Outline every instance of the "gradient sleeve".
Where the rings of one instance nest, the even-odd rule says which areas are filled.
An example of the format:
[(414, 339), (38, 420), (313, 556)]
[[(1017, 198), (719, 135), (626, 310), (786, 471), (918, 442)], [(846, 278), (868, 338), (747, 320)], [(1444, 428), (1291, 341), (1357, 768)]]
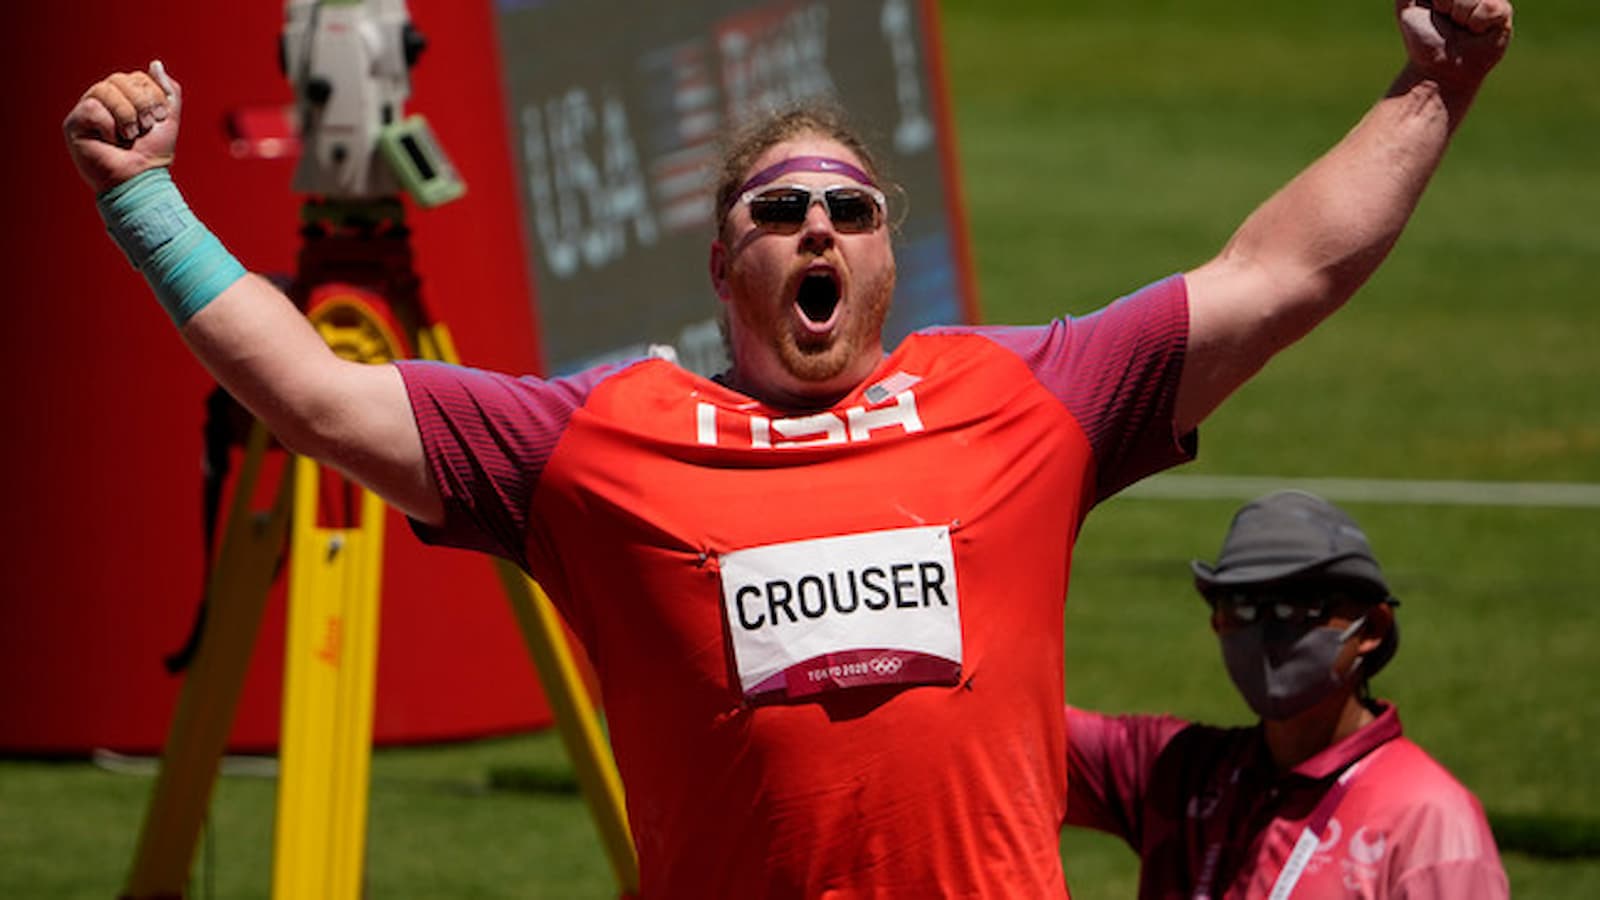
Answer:
[(1409, 872), (1403, 877), (1392, 895), (1399, 900), (1508, 900), (1510, 892), (1506, 873), (1497, 860), (1475, 859), (1444, 862)]
[(1174, 422), (1177, 394), (1187, 343), (1189, 317), (1186, 285), (1181, 275), (1173, 275), (1118, 300), (1085, 317), (1057, 320), (1043, 327), (982, 327), (976, 330), (1022, 357), (1039, 382), (1063, 403), (1088, 437), (1095, 459), (1095, 503), (1105, 499), (1142, 478), (1193, 458), (1197, 442), (1195, 432), (1177, 436)]
[(1120, 837), (1139, 853), (1147, 798), (1156, 761), (1171, 739), (1189, 725), (1174, 717), (1144, 715), (1110, 716), (1069, 707), (1066, 711), (1068, 739), (1068, 792), (1066, 824), (1102, 831)]
[(511, 561), (528, 570), (527, 541), (533, 493), (546, 466), (575, 412), (583, 405), (594, 386), (617, 369), (607, 366), (568, 378), (547, 380), (530, 377), (516, 377), (438, 362), (406, 361), (396, 363), (403, 377), (421, 437), (427, 464), (443, 501), (446, 521), (437, 528), (412, 520), (412, 528), (424, 542), (485, 552)]
[(1392, 865), (1396, 873), (1391, 896), (1408, 900), (1504, 900), (1510, 896), (1508, 880), (1491, 830), (1478, 799), (1430, 760), (1426, 769), (1402, 771), (1389, 776), (1417, 797), (1397, 823), (1396, 849)]

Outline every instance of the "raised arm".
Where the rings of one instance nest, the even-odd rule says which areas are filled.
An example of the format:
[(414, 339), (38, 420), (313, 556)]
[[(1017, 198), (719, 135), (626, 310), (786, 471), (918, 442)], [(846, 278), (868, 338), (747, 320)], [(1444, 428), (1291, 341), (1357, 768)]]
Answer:
[(1512, 4), (1504, 0), (1396, 0), (1396, 12), (1409, 60), (1389, 91), (1340, 142), (1248, 217), (1218, 256), (1187, 275), (1190, 305), (1190, 339), (1178, 397), (1177, 423), (1180, 433), (1194, 427), (1279, 351), (1300, 338), (1339, 307), (1366, 281), (1392, 248), (1485, 77), (1504, 54), (1512, 32)]
[(1173, 738), (1189, 724), (1172, 716), (1140, 715), (1113, 716), (1067, 706), (1065, 710), (1068, 730), (1068, 798), (1065, 824), (1095, 829), (1121, 837), (1142, 855), (1146, 812), (1149, 805), (1152, 777), (1158, 758)]
[(110, 230), (151, 284), (188, 346), (217, 380), (293, 450), (340, 469), (416, 519), (435, 524), (443, 520), (442, 504), (425, 466), (421, 443), (400, 374), (394, 366), (351, 363), (336, 356), (289, 300), (267, 280), (245, 272), (188, 210), (166, 173), (174, 155), (182, 106), (182, 88), (155, 62), (148, 73), (118, 73), (92, 86), (67, 116), (63, 127), (72, 161), (96, 194)]

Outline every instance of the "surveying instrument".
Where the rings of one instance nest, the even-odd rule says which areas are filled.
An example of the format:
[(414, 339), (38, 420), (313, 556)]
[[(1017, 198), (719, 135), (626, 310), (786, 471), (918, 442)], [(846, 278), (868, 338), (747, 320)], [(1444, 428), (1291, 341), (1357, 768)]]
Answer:
[[(307, 458), (287, 457), (265, 511), (250, 508), (262, 490), (269, 437), (261, 422), (253, 422), (217, 553), (209, 568), (199, 634), (173, 717), (123, 896), (133, 899), (183, 896), (272, 581), (287, 549), (288, 573), (284, 676), (272, 885), (273, 897), (354, 900), (362, 895), (385, 508), (377, 496)], [(296, 277), (288, 292), (336, 354), (365, 364), (414, 357), (457, 362), (448, 329), (426, 313), (413, 263), (401, 192), (426, 209), (460, 197), (465, 188), (421, 116), (402, 117), (411, 71), (425, 46), (401, 0), (287, 0), (280, 61), (295, 91), (301, 149), (293, 189), (306, 196)], [(503, 560), (498, 570), (622, 893), (638, 890), (637, 861), (623, 810), (621, 782), (554, 610), (539, 586)]]

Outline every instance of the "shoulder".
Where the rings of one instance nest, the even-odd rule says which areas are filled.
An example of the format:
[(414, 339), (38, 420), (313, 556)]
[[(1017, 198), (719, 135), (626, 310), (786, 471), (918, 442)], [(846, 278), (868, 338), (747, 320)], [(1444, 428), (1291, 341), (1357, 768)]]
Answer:
[(1170, 715), (1142, 714), (1109, 715), (1068, 707), (1068, 729), (1069, 751), (1081, 763), (1098, 756), (1126, 761), (1140, 760), (1154, 772), (1182, 781), (1191, 781), (1200, 773), (1217, 771), (1225, 762), (1244, 758), (1260, 742), (1256, 728), (1227, 728), (1195, 723)]
[(1473, 793), (1418, 745), (1402, 736), (1384, 744), (1368, 773), (1359, 777), (1363, 805), (1377, 818), (1393, 822), (1393, 833), (1403, 837), (1412, 851), (1436, 859), (1482, 856), (1486, 843), (1492, 848), (1492, 838), (1480, 802)]
[(1258, 756), (1263, 746), (1259, 727), (1228, 727), (1184, 722), (1181, 728), (1174, 729), (1165, 742), (1158, 764), (1160, 770), (1183, 781), (1205, 780), (1214, 777), (1226, 777), (1234, 769)]
[(1038, 376), (1053, 382), (1073, 372), (1092, 371), (1124, 372), (1162, 366), (1166, 360), (1181, 360), (1188, 329), (1188, 301), (1184, 277), (1176, 274), (1153, 283), (1083, 316), (1064, 316), (1039, 325), (940, 326), (916, 332), (912, 339), (937, 340), (977, 339), (1018, 360)]
[(1069, 706), (1066, 711), (1070, 742), (1105, 744), (1139, 743), (1161, 747), (1191, 724), (1171, 715), (1139, 714), (1114, 715), (1085, 710)]
[(950, 325), (929, 327), (914, 333), (908, 341), (921, 337), (939, 339), (980, 338), (1019, 357), (1034, 367), (1073, 353), (1080, 344), (1090, 340), (1114, 344), (1176, 340), (1180, 343), (1186, 335), (1188, 322), (1188, 293), (1184, 275), (1179, 274), (1166, 277), (1113, 300), (1097, 310), (1082, 316), (1061, 316), (1043, 324), (1027, 325)]
[(1412, 741), (1398, 737), (1383, 744), (1367, 772), (1360, 775), (1347, 800), (1349, 828), (1347, 854), (1356, 874), (1386, 879), (1399, 896), (1503, 899), (1507, 894), (1506, 878), (1491, 830), (1478, 799), (1447, 770)]
[(395, 363), (414, 398), (419, 394), (468, 395), (476, 399), (497, 398), (516, 401), (575, 406), (580, 404), (602, 384), (621, 380), (653, 371), (683, 371), (676, 366), (661, 359), (640, 358), (604, 364), (567, 375), (545, 378), (529, 375), (515, 375), (456, 364), (425, 360), (402, 360)]
[(1384, 785), (1384, 793), (1398, 802), (1414, 802), (1425, 801), (1453, 806), (1476, 805), (1476, 798), (1441, 764), (1416, 743), (1404, 737), (1398, 737), (1387, 742), (1375, 751), (1371, 771), (1367, 778)]

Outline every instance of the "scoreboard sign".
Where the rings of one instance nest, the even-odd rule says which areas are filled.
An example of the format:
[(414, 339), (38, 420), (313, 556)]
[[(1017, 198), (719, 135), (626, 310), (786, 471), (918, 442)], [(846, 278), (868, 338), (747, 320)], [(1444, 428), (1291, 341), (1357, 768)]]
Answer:
[(876, 154), (885, 178), (905, 190), (889, 191), (899, 275), (886, 338), (891, 343), (925, 325), (971, 321), (975, 309), (943, 90), (934, 0), (673, 0), (498, 0), (496, 22), (518, 172), (529, 271), (533, 273), (544, 357), (551, 375), (569, 372), (606, 360), (643, 354), (650, 344), (672, 344), (684, 366), (708, 375), (726, 366), (708, 272), (708, 248), (713, 236), (717, 138), (730, 125), (755, 112), (821, 96), (839, 103)]

